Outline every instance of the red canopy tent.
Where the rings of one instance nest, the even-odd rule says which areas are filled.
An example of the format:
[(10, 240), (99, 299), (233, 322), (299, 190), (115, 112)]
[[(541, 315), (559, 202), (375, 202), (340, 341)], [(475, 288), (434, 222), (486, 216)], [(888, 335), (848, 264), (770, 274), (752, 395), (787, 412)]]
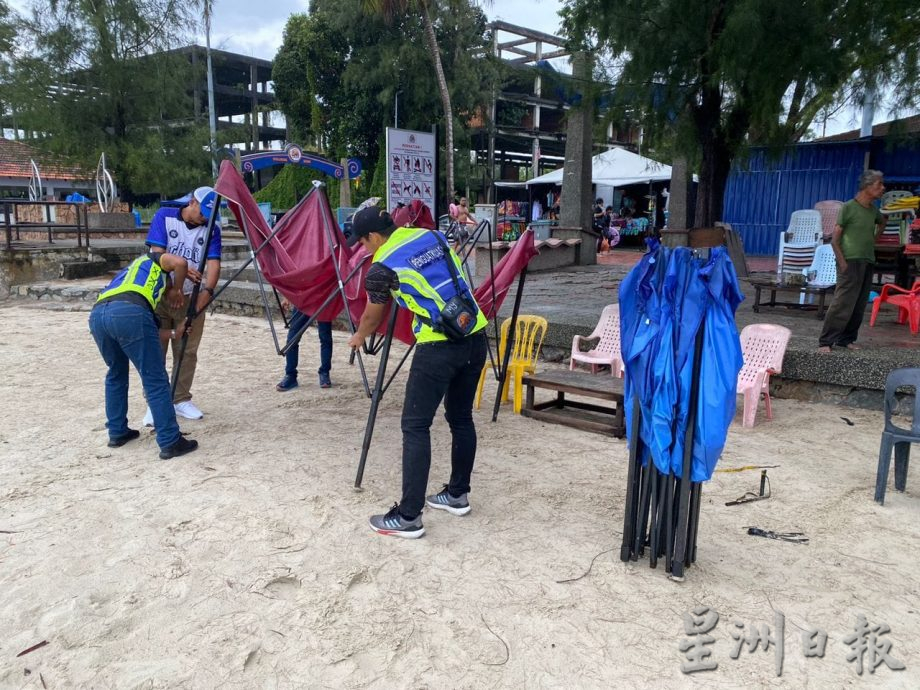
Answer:
[[(352, 322), (357, 323), (366, 303), (363, 280), (370, 263), (368, 253), (361, 247), (349, 248), (321, 187), (317, 186), (283, 217), (273, 229), (269, 227), (239, 172), (229, 161), (223, 161), (215, 189), (225, 199), (258, 258), (259, 267), (266, 281), (301, 311), (323, 321), (334, 320), (347, 303)], [(474, 290), (474, 296), (488, 318), (493, 319), (518, 275), (536, 253), (533, 232), (527, 230), (495, 267), (493, 274)], [(409, 311), (401, 310), (393, 336), (407, 344), (414, 344)], [(396, 220), (409, 220), (414, 210), (411, 205), (405, 208), (405, 217), (397, 216)], [(343, 290), (338, 292), (338, 281), (341, 276)], [(379, 332), (385, 333), (385, 323)], [(330, 303), (325, 303), (337, 292)]]

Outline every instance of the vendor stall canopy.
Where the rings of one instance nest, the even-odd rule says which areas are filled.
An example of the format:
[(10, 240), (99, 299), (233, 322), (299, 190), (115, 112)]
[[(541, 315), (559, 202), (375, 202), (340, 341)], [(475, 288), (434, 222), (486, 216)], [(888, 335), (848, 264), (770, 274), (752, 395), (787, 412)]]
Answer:
[[(619, 147), (616, 147), (592, 157), (592, 184), (614, 187), (622, 187), (635, 184), (669, 181), (671, 177), (671, 166), (653, 160)], [(546, 184), (562, 185), (563, 179), (563, 168), (528, 180), (527, 186)]]

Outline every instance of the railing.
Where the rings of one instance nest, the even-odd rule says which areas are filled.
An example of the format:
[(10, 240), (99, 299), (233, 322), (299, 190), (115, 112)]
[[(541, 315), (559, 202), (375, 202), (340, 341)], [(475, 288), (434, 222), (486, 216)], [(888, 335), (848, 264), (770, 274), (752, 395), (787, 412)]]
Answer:
[[(8, 251), (13, 249), (13, 232), (16, 236), (16, 241), (20, 241), (20, 231), (32, 231), (43, 228), (47, 228), (48, 244), (54, 244), (53, 236), (56, 231), (65, 232), (75, 232), (78, 247), (82, 247), (84, 237), (87, 249), (89, 245), (88, 214), (88, 207), (87, 203), (60, 201), (36, 201), (7, 199), (0, 201), (0, 207), (3, 211), (5, 236), (5, 246)], [(16, 212), (18, 206), (27, 206), (43, 208), (44, 222), (20, 221)], [(65, 207), (73, 205), (75, 223), (59, 223), (52, 220), (52, 207)]]

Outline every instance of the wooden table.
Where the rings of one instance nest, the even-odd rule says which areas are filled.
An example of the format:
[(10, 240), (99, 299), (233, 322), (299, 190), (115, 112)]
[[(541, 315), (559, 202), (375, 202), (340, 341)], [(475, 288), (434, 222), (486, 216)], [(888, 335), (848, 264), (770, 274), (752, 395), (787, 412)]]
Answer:
[[(774, 277), (763, 277), (751, 276), (746, 279), (755, 289), (755, 297), (753, 307), (754, 313), (759, 313), (761, 307), (789, 307), (801, 309), (812, 309), (815, 305), (803, 304), (796, 302), (778, 302), (776, 298), (777, 292), (790, 292), (799, 295), (803, 294), (816, 295), (820, 298), (817, 310), (817, 318), (823, 319), (827, 309), (826, 300), (827, 294), (834, 291), (835, 286), (819, 286), (797, 285), (785, 283)], [(761, 293), (765, 290), (769, 291), (770, 299), (766, 302), (761, 302)]]
[[(597, 375), (581, 371), (550, 371), (524, 376), (523, 383), (526, 387), (525, 402), (520, 414), (532, 418), (622, 438), (626, 435), (623, 403), (623, 380), (603, 373)], [(614, 402), (613, 407), (565, 399), (568, 394)], [(545, 389), (556, 391), (556, 397), (546, 402), (535, 403), (535, 389)]]
[(887, 236), (883, 235), (875, 244), (875, 251), (876, 261), (872, 271), (879, 274), (891, 272), (894, 276), (896, 285), (906, 289), (910, 289), (910, 256), (907, 251), (907, 245), (901, 244), (899, 238), (893, 241), (887, 240)]

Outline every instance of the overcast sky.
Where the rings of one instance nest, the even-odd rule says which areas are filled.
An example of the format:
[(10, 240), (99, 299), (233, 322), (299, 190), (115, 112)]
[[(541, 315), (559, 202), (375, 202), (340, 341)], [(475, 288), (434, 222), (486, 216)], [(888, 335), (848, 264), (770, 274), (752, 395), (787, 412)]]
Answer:
[[(273, 59), (282, 40), (283, 29), (290, 13), (307, 12), (309, 0), (273, 0), (269, 3), (250, 0), (215, 0), (212, 30), (212, 47), (266, 59)], [(559, 34), (559, 21), (558, 12), (562, 5), (561, 0), (494, 0), (484, 4), (484, 9), (490, 20), (500, 19), (518, 25), (552, 34)], [(860, 114), (852, 109), (847, 109), (833, 121), (828, 123), (826, 133), (831, 134), (860, 127)], [(887, 121), (891, 117), (885, 107), (876, 108), (874, 123)], [(29, 5), (28, 0), (7, 0), (13, 8), (23, 11)], [(205, 39), (203, 33), (196, 42), (204, 46)], [(820, 122), (812, 126), (821, 134)]]
[[(269, 2), (254, 2), (250, 0), (214, 0), (214, 18), (212, 24), (212, 47), (266, 59), (273, 59), (282, 41), (282, 32), (290, 14), (308, 11), (309, 0), (273, 0)], [(493, 20), (498, 19), (555, 35), (559, 28), (558, 12), (562, 5), (561, 0), (494, 0), (485, 4), (484, 9), (488, 17)], [(29, 5), (28, 0), (7, 0), (10, 5), (21, 12)], [(197, 42), (204, 46), (203, 33)]]

